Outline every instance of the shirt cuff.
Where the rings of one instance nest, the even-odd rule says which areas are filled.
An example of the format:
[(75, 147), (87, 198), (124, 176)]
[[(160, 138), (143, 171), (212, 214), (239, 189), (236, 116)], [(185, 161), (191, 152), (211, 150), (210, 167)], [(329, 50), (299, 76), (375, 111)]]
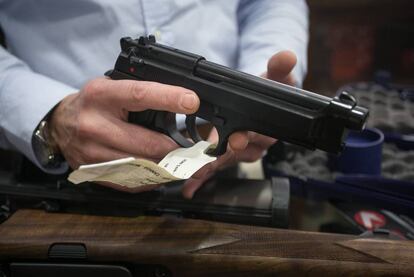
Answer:
[(5, 132), (5, 137), (9, 144), (21, 152), (41, 169), (46, 172), (52, 174), (57, 174), (64, 173), (68, 168), (67, 164), (63, 163), (59, 168), (51, 169), (47, 169), (41, 166), (33, 150), (32, 143), (33, 133), (40, 122), (48, 113), (54, 107), (66, 96), (79, 90), (44, 76), (27, 70), (13, 70), (5, 79), (5, 84), (2, 88), (2, 92), (0, 96), (0, 106), (2, 115), (0, 124)]

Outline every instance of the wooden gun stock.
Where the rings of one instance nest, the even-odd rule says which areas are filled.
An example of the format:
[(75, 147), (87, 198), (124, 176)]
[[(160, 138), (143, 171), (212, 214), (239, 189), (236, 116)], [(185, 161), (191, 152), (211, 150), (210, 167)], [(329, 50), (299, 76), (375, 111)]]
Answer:
[[(19, 265), (31, 263), (66, 264), (75, 263), (80, 264), (123, 265), (127, 268), (153, 265), (163, 270), (144, 276), (311, 276), (414, 276), (414, 242), (367, 238), (345, 235), (306, 232), (218, 223), (173, 217), (142, 217), (130, 218), (48, 213), (36, 210), (19, 210), (0, 226), (0, 261), (12, 277)], [(136, 276), (131, 268), (131, 275), (122, 276)]]

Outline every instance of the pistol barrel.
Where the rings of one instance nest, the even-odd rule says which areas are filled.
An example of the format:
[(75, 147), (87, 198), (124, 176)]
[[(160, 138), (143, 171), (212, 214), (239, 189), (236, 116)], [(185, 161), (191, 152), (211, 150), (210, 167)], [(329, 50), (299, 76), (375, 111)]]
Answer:
[(271, 97), (278, 100), (308, 109), (316, 111), (321, 111), (325, 109), (331, 109), (333, 105), (335, 108), (331, 111), (341, 116), (345, 120), (345, 124), (347, 128), (355, 130), (362, 130), (368, 115), (368, 110), (364, 108), (357, 106), (355, 99), (348, 97), (346, 100), (345, 97), (331, 98), (308, 91), (281, 83), (272, 80), (261, 78), (242, 72), (228, 68), (227, 67), (204, 60), (199, 60), (195, 68), (194, 74), (199, 77), (208, 79), (217, 82), (224, 82), (232, 84), (241, 88), (248, 89), (253, 93), (257, 93)]

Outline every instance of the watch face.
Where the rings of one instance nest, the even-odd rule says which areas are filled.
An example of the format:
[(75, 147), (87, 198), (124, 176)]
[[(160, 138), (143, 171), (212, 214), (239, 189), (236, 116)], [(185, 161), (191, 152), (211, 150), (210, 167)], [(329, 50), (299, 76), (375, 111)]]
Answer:
[(49, 168), (55, 168), (59, 166), (61, 161), (62, 161), (61, 156), (53, 152), (53, 150), (50, 146), (47, 140), (47, 136), (45, 135), (46, 127), (46, 121), (42, 121), (39, 125), (36, 131), (34, 132), (32, 140), (32, 145), (34, 152), (36, 158), (42, 167)]
[(45, 168), (48, 163), (49, 157), (49, 153), (47, 144), (44, 138), (42, 137), (40, 133), (41, 133), (39, 129), (37, 129), (34, 134), (33, 138), (32, 139), (32, 145), (34, 152), (35, 156), (40, 164)]

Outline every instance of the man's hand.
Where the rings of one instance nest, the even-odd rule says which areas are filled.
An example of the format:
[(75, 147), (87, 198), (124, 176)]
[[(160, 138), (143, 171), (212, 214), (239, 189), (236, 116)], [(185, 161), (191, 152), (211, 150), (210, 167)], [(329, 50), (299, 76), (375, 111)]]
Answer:
[[(277, 141), (275, 139), (252, 132), (238, 132), (231, 135), (229, 139), (229, 144), (227, 148), (227, 152), (215, 161), (203, 167), (186, 182), (183, 191), (184, 197), (191, 198), (196, 190), (208, 179), (213, 176), (216, 171), (224, 168), (239, 162), (252, 162), (261, 158), (269, 147)], [(291, 72), (296, 63), (296, 58), (295, 54), (289, 51), (281, 51), (270, 58), (267, 70), (262, 76), (262, 77), (291, 85), (295, 85), (295, 81)], [(216, 142), (218, 141), (218, 136), (217, 132), (214, 128), (209, 137), (209, 141)]]
[[(197, 111), (200, 101), (194, 92), (184, 88), (151, 82), (124, 80), (111, 80), (103, 78), (99, 78), (89, 82), (77, 93), (66, 96), (54, 111), (50, 120), (50, 134), (70, 166), (75, 169), (83, 164), (96, 163), (131, 156), (147, 159), (157, 162), (178, 146), (173, 140), (163, 134), (127, 122), (128, 112), (133, 111), (137, 112), (149, 109), (167, 111), (184, 114), (191, 114)], [(267, 148), (274, 143), (275, 139), (252, 132), (237, 132), (230, 136), (227, 152), (216, 161), (205, 166), (186, 182), (183, 192), (185, 197), (190, 198), (199, 187), (218, 170), (241, 161), (252, 162), (262, 157)], [(268, 71), (262, 76), (267, 78), (290, 84), (294, 82), (293, 78), (290, 73), (296, 62), (296, 57), (292, 52), (284, 51), (273, 56), (268, 62)], [(209, 137), (209, 141), (218, 141), (217, 131), (213, 130)], [(126, 190), (122, 186), (109, 185), (114, 188)]]
[(132, 156), (154, 161), (158, 161), (171, 151), (179, 146), (166, 135), (127, 122), (128, 111), (142, 111), (148, 109), (167, 111), (176, 113), (189, 114), (196, 112), (199, 106), (199, 99), (194, 92), (184, 88), (151, 82), (124, 80), (111, 80), (100, 77), (89, 82), (77, 93), (70, 95), (63, 99), (53, 113), (50, 122), (50, 133), (69, 165), (75, 169), (84, 164), (94, 163)]

